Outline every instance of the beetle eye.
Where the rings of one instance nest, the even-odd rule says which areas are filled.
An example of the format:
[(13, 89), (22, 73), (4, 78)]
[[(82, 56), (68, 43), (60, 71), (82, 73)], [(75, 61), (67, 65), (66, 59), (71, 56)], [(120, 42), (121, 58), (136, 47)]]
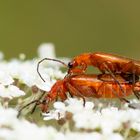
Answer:
[(69, 62), (68, 65), (69, 68), (72, 68), (73, 67), (73, 63), (71, 62)]

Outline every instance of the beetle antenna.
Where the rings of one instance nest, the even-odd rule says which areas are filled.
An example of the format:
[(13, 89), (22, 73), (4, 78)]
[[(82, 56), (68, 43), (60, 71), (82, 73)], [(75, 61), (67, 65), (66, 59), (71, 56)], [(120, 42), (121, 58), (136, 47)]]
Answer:
[(61, 63), (63, 65), (66, 67), (67, 67), (67, 64), (66, 64), (60, 60), (49, 58), (45, 58), (41, 60), (40, 60), (37, 65), (37, 71), (41, 79), (45, 82), (44, 78), (42, 77), (39, 71), (39, 69), (40, 63), (41, 63), (46, 60), (49, 60)]

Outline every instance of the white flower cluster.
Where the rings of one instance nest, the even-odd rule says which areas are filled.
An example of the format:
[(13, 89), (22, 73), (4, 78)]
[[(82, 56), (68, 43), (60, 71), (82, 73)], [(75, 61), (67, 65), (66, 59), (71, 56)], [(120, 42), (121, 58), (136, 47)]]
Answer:
[(52, 127), (38, 127), (38, 126), (23, 119), (21, 120), (17, 119), (17, 112), (13, 109), (9, 108), (9, 109), (0, 108), (0, 131), (0, 139), (3, 140), (32, 140), (30, 139), (39, 140), (55, 140), (58, 136), (59, 138), (59, 133)]
[(47, 127), (45, 126), (39, 127), (33, 123), (31, 123), (23, 119), (21, 120), (17, 119), (17, 112), (13, 109), (9, 108), (9, 109), (0, 108), (0, 131), (0, 139), (3, 140), (29, 140), (33, 139), (34, 140), (70, 140), (74, 138), (82, 140), (94, 140), (92, 139), (101, 140), (107, 139), (110, 140), (123, 140), (123, 138), (118, 134), (112, 134), (108, 136), (101, 135), (100, 133), (94, 132), (90, 133), (82, 132), (84, 133), (76, 132), (65, 132), (65, 133), (57, 131), (54, 127)]
[[(18, 59), (13, 59), (9, 61), (4, 60), (4, 55), (0, 52), (0, 111), (0, 139), (5, 140), (28, 140), (32, 139), (37, 140), (70, 140), (72, 139), (89, 140), (128, 140), (135, 137), (140, 138), (140, 109), (130, 109), (125, 103), (121, 109), (116, 108), (118, 107), (109, 106), (105, 106), (101, 103), (99, 104), (94, 100), (90, 101), (86, 101), (85, 106), (83, 106), (83, 101), (76, 98), (68, 98), (64, 103), (60, 102), (54, 102), (53, 107), (48, 113), (43, 113), (45, 114), (37, 120), (42, 122), (42, 117), (44, 120), (44, 126), (40, 127), (33, 121), (35, 123), (32, 123), (22, 118), (22, 119), (17, 118), (18, 111), (10, 104), (11, 99), (15, 103), (17, 97), (28, 95), (28, 97), (24, 99), (25, 103), (22, 103), (25, 105), (34, 100), (38, 99), (40, 95), (35, 96), (30, 92), (37, 89), (32, 88), (35, 87), (42, 90), (49, 91), (58, 78), (62, 80), (66, 73), (62, 73), (60, 69), (62, 65), (58, 63), (52, 61), (48, 61), (41, 64), (39, 68), (41, 74), (45, 82), (40, 78), (37, 72), (37, 63), (45, 57), (57, 59), (61, 60), (66, 63), (70, 60), (66, 58), (56, 58), (55, 52), (53, 44), (49, 43), (45, 43), (40, 46), (38, 50), (38, 57), (31, 60), (26, 60), (25, 54), (20, 54)], [(52, 119), (59, 124), (59, 127), (54, 125), (50, 126), (45, 125)], [(27, 111), (22, 114), (27, 114), (30, 110)], [(19, 101), (16, 106), (21, 105)], [(36, 91), (39, 93), (42, 91)]]
[[(69, 98), (69, 99), (64, 102), (66, 103), (59, 102), (55, 102), (54, 105), (54, 109), (49, 112), (50, 113), (43, 114), (44, 116), (44, 120), (56, 119), (57, 120), (64, 118), (67, 118), (67, 114), (68, 112), (72, 114), (72, 121), (74, 121), (74, 128), (72, 129), (83, 130), (81, 129), (93, 132), (100, 132), (104, 138), (107, 137), (107, 139), (110, 139), (110, 137), (114, 140), (116, 137), (116, 140), (125, 138), (129, 135), (131, 131), (135, 131), (138, 133), (140, 133), (140, 109), (132, 109), (124, 105), (125, 107), (121, 109), (119, 109), (116, 107), (107, 107), (100, 109), (99, 108), (97, 109), (94, 108), (94, 103), (89, 101), (86, 102), (85, 106), (83, 106), (83, 104), (82, 100), (75, 99), (71, 98)], [(119, 133), (123, 131), (124, 131), (124, 137)]]

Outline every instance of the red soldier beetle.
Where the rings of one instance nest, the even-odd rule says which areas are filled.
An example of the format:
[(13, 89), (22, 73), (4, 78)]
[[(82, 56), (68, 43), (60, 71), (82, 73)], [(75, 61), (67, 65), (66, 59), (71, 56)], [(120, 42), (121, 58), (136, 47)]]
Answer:
[[(94, 53), (85, 53), (75, 57), (72, 61), (68, 63), (68, 67), (69, 67), (68, 73), (71, 74), (85, 73), (86, 70), (88, 65), (90, 65), (98, 68), (102, 73), (109, 72), (110, 74), (118, 84), (119, 86), (119, 80), (118, 82), (114, 76), (114, 74), (121, 74), (122, 77), (126, 78), (126, 75), (129, 74), (133, 74), (133, 85), (135, 82), (135, 75), (139, 76), (140, 74), (140, 61), (135, 60), (128, 58), (116, 55), (106, 53), (96, 52)], [(120, 87), (121, 89), (121, 86)]]
[(118, 84), (114, 80), (110, 74), (98, 74), (100, 75), (92, 74), (81, 74), (77, 75), (69, 75), (65, 76), (65, 78), (61, 80), (59, 80), (52, 86), (51, 90), (47, 93), (44, 91), (43, 96), (38, 100), (36, 100), (28, 104), (24, 107), (20, 109), (19, 113), (26, 107), (31, 104), (34, 103), (36, 103), (35, 108), (38, 104), (43, 112), (47, 112), (49, 107), (49, 104), (56, 101), (58, 98), (62, 101), (64, 101), (66, 100), (68, 95), (67, 92), (69, 92), (69, 95), (72, 97), (78, 97), (83, 99), (83, 104), (85, 104), (85, 98), (110, 98), (110, 99), (114, 98), (118, 98), (122, 101), (124, 101), (128, 103), (131, 103), (124, 97), (126, 97), (133, 94), (133, 90), (136, 94), (137, 92), (137, 96), (140, 96), (138, 92), (140, 92), (140, 83), (138, 80), (135, 84), (135, 86), (133, 86), (131, 82), (127, 81), (121, 76), (119, 74), (115, 75), (116, 78), (119, 82), (124, 92), (123, 94)]
[(45, 110), (44, 108), (42, 108), (43, 110), (41, 111), (46, 111), (46, 110), (48, 107), (50, 102), (56, 101), (59, 97), (62, 101), (65, 101), (67, 99), (67, 95), (66, 92), (70, 92), (69, 93), (71, 97), (79, 97), (83, 99), (85, 105), (85, 98), (119, 98), (119, 99), (129, 103), (130, 102), (126, 99), (124, 98), (132, 94), (133, 92), (138, 93), (140, 90), (140, 82), (136, 82), (135, 86), (133, 87), (132, 83), (129, 83), (129, 81), (127, 81), (119, 75), (115, 75), (116, 78), (119, 82), (125, 94), (125, 96), (122, 92), (119, 86), (114, 80), (111, 76), (110, 74), (102, 74), (98, 75), (92, 74), (83, 74), (79, 75), (69, 75), (67, 76), (63, 79), (56, 82), (48, 93), (44, 98), (43, 102), (45, 106)]
[(131, 59), (129, 58), (124, 57), (112, 54), (97, 52), (93, 53), (85, 53), (75, 57), (68, 65), (69, 69), (68, 73), (84, 73), (86, 70), (88, 65), (90, 65), (96, 67), (103, 73), (105, 73), (107, 71), (114, 73), (119, 73), (131, 74), (140, 75), (140, 61)]

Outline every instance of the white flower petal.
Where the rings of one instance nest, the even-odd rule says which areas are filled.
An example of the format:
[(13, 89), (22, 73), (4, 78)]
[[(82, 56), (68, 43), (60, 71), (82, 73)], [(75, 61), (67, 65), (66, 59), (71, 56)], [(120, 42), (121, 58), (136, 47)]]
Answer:
[(55, 102), (53, 106), (54, 106), (55, 109), (64, 110), (65, 110), (65, 104), (62, 102)]

